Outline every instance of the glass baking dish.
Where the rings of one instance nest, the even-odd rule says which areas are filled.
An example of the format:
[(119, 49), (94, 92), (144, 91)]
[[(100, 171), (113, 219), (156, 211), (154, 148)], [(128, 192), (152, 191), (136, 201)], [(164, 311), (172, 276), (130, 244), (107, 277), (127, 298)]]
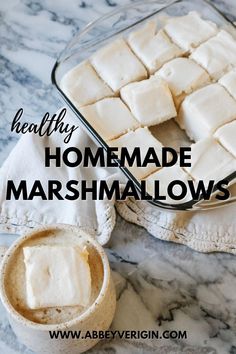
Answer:
[[(179, 16), (187, 14), (190, 11), (196, 11), (200, 13), (202, 17), (214, 22), (220, 27), (226, 29), (236, 38), (236, 32), (234, 24), (224, 17), (225, 16), (211, 4), (204, 0), (148, 0), (140, 2), (135, 2), (129, 5), (121, 7), (101, 17), (97, 20), (89, 24), (72, 39), (60, 55), (53, 68), (51, 77), (53, 83), (69, 107), (74, 113), (78, 119), (81, 125), (95, 142), (107, 151), (108, 145), (94, 129), (62, 90), (59, 85), (62, 77), (65, 73), (89, 57), (96, 51), (119, 36), (127, 36), (127, 34), (140, 26), (147, 20), (153, 18), (157, 19), (158, 27), (162, 27), (166, 16)], [(158, 201), (153, 199), (148, 201), (158, 207), (171, 210), (187, 210), (206, 209), (213, 208), (228, 204), (236, 201), (236, 193), (231, 192), (231, 197), (226, 201), (218, 201), (213, 197), (211, 201), (204, 201), (201, 197), (198, 201), (193, 200), (183, 203), (170, 204)], [(126, 167), (119, 166), (127, 178), (133, 181), (140, 194), (141, 188), (140, 183), (129, 171)], [(224, 177), (231, 183), (236, 177), (236, 170), (233, 174)], [(170, 146), (177, 148), (172, 136)], [(168, 129), (168, 123), (163, 123), (164, 127), (159, 131)], [(177, 132), (176, 141), (180, 139)], [(186, 140), (185, 145), (191, 143)], [(118, 166), (119, 160), (117, 160)]]

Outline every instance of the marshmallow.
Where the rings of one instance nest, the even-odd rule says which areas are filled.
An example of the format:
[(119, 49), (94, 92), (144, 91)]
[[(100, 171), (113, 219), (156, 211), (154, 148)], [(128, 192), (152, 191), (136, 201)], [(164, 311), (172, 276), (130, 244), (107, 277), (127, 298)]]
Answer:
[(180, 109), (177, 121), (181, 128), (186, 130), (187, 135), (193, 140), (197, 141), (206, 137), (212, 136), (216, 129), (224, 124), (229, 122), (236, 118), (236, 102), (222, 86), (218, 84), (211, 84), (200, 89), (187, 96), (183, 102)]
[(200, 87), (209, 82), (210, 78), (206, 71), (193, 61), (187, 58), (176, 58), (163, 65), (163, 66), (160, 70), (156, 72), (155, 76), (157, 76), (161, 78), (167, 82), (170, 89), (174, 98), (177, 108), (185, 96)]
[(193, 48), (197, 47), (201, 43), (205, 41), (214, 35), (217, 31), (217, 25), (209, 21), (206, 21), (201, 18), (198, 13), (193, 11), (184, 16), (175, 17), (171, 17), (171, 18), (167, 20), (167, 23), (164, 28), (166, 32), (175, 43), (186, 51), (190, 51)]
[[(189, 188), (188, 181), (192, 178), (186, 173), (185, 173), (183, 169), (177, 165), (169, 167), (165, 167), (155, 172), (146, 178), (146, 183), (147, 191), (151, 196), (155, 197), (154, 192), (155, 185), (155, 181), (159, 181), (159, 194), (166, 197), (166, 200), (159, 200), (164, 203), (175, 204), (184, 203), (191, 200), (192, 198)], [(187, 190), (187, 194), (183, 199), (179, 200), (175, 200), (171, 198), (168, 194), (167, 189), (169, 184), (175, 180), (179, 180), (185, 183)], [(172, 191), (177, 196), (181, 195), (182, 188), (176, 184)]]
[(141, 80), (147, 78), (147, 73), (145, 68), (138, 58), (133, 54), (131, 50), (123, 39), (118, 39), (113, 42), (102, 48), (95, 53), (91, 58), (91, 62), (95, 69), (103, 80), (111, 87), (113, 91), (117, 92), (120, 88), (131, 82)]
[(228, 176), (232, 173), (236, 171), (236, 161), (217, 141), (212, 138), (206, 138), (196, 143), (191, 145), (191, 167), (185, 167), (185, 169), (194, 179), (198, 180), (202, 180), (205, 182), (209, 182), (209, 180), (213, 180), (216, 182), (222, 180)]
[(140, 29), (134, 32), (131, 32), (128, 38), (128, 43), (132, 49), (135, 54), (137, 55), (147, 68), (151, 74), (160, 68), (163, 64), (172, 59), (179, 56), (183, 55), (184, 52), (179, 47), (172, 43), (168, 36), (161, 30), (157, 32), (157, 26), (156, 21), (150, 21)]
[(91, 290), (91, 280), (90, 269), (88, 261), (88, 253), (85, 248), (82, 249), (77, 246), (62, 246), (56, 245), (52, 246), (44, 245), (38, 246), (24, 247), (23, 250), (26, 273), (26, 283), (27, 303), (30, 309), (34, 309), (64, 306), (74, 306), (78, 305), (85, 306), (89, 305)]
[(223, 76), (219, 81), (220, 84), (225, 87), (225, 88), (236, 100), (236, 71), (235, 69), (231, 71)]
[(232, 36), (227, 31), (221, 30), (216, 36), (210, 39), (206, 42), (202, 44), (194, 51), (190, 57), (202, 66), (210, 75), (214, 79), (218, 79), (227, 72), (233, 68), (236, 64), (236, 42)]
[[(127, 147), (128, 151), (132, 153), (135, 147), (140, 148), (141, 160), (143, 160), (146, 155), (148, 150), (150, 147), (154, 148), (161, 165), (162, 161), (162, 149), (163, 145), (153, 136), (147, 128), (139, 128), (136, 130), (128, 133), (115, 140), (110, 141), (109, 144), (112, 147), (119, 147), (117, 148)], [(159, 168), (153, 163), (148, 163), (146, 167), (138, 167), (134, 164), (133, 166), (126, 166), (133, 175), (138, 181), (142, 179), (153, 172)]]
[(128, 130), (135, 129), (140, 125), (135, 119), (125, 104), (119, 98), (113, 97), (115, 98), (106, 98), (92, 105), (85, 106), (80, 108), (80, 112), (84, 115), (85, 118), (104, 140), (110, 140), (115, 138), (127, 132)]
[(224, 148), (227, 150), (236, 158), (236, 120), (232, 121), (232, 122), (225, 125), (224, 125), (216, 131), (214, 136), (215, 136)]
[(71, 101), (78, 107), (89, 104), (93, 103), (101, 99), (106, 97), (113, 96), (113, 92), (99, 77), (89, 62), (83, 62), (72, 69), (67, 73), (63, 77), (60, 84), (61, 88)]
[(176, 111), (173, 99), (170, 91), (168, 87), (167, 83), (160, 79), (155, 77), (151, 77), (150, 79), (130, 84), (121, 89), (121, 97), (129, 107), (136, 119), (140, 122), (142, 126), (150, 126), (161, 123), (167, 120), (176, 116)]

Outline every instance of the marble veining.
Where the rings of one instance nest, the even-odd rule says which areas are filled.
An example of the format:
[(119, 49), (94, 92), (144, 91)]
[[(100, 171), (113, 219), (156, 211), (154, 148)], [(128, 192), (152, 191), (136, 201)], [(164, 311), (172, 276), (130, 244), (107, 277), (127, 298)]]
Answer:
[[(236, 353), (236, 267), (235, 256), (221, 253), (208, 255), (195, 252), (184, 246), (163, 242), (152, 237), (143, 229), (128, 223), (118, 217), (117, 224), (107, 248), (113, 271), (117, 292), (118, 303), (116, 315), (111, 328), (122, 330), (128, 329), (179, 330), (187, 330), (188, 335), (187, 339), (177, 340), (162, 339), (158, 340), (117, 340), (100, 342), (90, 353), (146, 353), (168, 353), (178, 354), (183, 353), (194, 354), (207, 353), (232, 354)], [(1, 0), (0, 5), (0, 163), (1, 165), (15, 144), (17, 137), (9, 134), (9, 126), (14, 114), (20, 107), (24, 108), (25, 120), (34, 122), (38, 121), (46, 111), (53, 113), (62, 105), (57, 94), (50, 82), (51, 69), (58, 54), (75, 32), (84, 27), (89, 22), (120, 5), (127, 4), (130, 0), (53, 0)], [(0, 353), (13, 354), (19, 353), (30, 354), (31, 352), (18, 342), (11, 330), (4, 310), (0, 304)], [(236, 0), (214, 0), (214, 4), (221, 9), (230, 20), (236, 20)], [(1, 244), (11, 244), (16, 235), (0, 235)]]

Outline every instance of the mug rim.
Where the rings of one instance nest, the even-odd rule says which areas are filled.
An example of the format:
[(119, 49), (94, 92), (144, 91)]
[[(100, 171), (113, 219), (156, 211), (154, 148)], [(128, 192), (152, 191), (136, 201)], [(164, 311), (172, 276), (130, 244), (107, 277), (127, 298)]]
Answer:
[[(9, 314), (18, 322), (30, 328), (44, 331), (45, 330), (49, 331), (52, 330), (59, 330), (66, 329), (73, 326), (79, 322), (84, 320), (93, 314), (99, 305), (102, 302), (109, 287), (110, 279), (110, 267), (108, 259), (106, 254), (102, 246), (87, 232), (83, 229), (78, 226), (60, 223), (50, 224), (38, 227), (27, 233), (19, 237), (9, 248), (4, 255), (0, 269), (0, 298), (4, 306)], [(103, 281), (98, 295), (92, 304), (81, 314), (70, 320), (61, 323), (49, 324), (37, 323), (30, 320), (25, 317), (18, 312), (10, 302), (7, 295), (4, 283), (5, 278), (7, 274), (6, 268), (8, 264), (16, 249), (23, 243), (27, 240), (35, 236), (39, 233), (43, 231), (49, 231), (53, 229), (66, 230), (71, 230), (75, 232), (79, 232), (82, 237), (83, 238), (89, 241), (98, 253), (101, 259), (103, 267)]]

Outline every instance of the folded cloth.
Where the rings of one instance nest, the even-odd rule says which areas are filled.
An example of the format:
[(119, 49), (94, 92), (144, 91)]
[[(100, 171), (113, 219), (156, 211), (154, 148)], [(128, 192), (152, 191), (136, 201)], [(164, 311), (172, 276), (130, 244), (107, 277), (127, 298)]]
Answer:
[[(18, 142), (4, 163), (0, 170), (0, 231), (5, 232), (22, 234), (30, 228), (46, 224), (61, 223), (76, 225), (87, 231), (99, 240), (100, 244), (105, 244), (109, 239), (115, 224), (116, 215), (114, 205), (114, 200), (93, 201), (89, 196), (87, 200), (82, 200), (78, 199), (74, 201), (66, 200), (42, 200), (41, 197), (36, 197), (31, 200), (13, 200), (6, 200), (6, 194), (7, 180), (13, 180), (16, 187), (22, 179), (27, 181), (27, 186), (30, 190), (35, 180), (39, 180), (43, 187), (44, 191), (48, 191), (48, 180), (57, 180), (62, 183), (63, 188), (61, 193), (66, 194), (65, 187), (68, 180), (107, 180), (117, 178), (115, 173), (119, 174), (119, 170), (110, 168), (92, 167), (80, 168), (82, 167), (67, 167), (63, 162), (60, 167), (55, 167), (54, 163), (49, 167), (45, 167), (45, 147), (50, 147), (53, 154), (56, 147), (60, 147), (62, 151), (71, 147), (76, 147), (82, 150), (86, 146), (90, 146), (92, 150), (96, 149), (95, 143), (94, 145), (88, 136), (79, 128), (73, 133), (69, 143), (65, 144), (63, 135), (59, 132), (55, 132), (51, 135), (41, 137), (35, 134), (28, 134), (22, 135)], [(78, 126), (78, 120), (67, 112), (65, 119), (66, 123)]]
[[(105, 180), (109, 183), (118, 179), (124, 182), (124, 177), (118, 169), (95, 167), (68, 167), (64, 164), (59, 167), (52, 166), (45, 168), (45, 148), (50, 146), (52, 151), (57, 147), (64, 149), (73, 146), (83, 151), (87, 145), (95, 152), (96, 146), (83, 130), (79, 128), (74, 133), (69, 143), (65, 144), (60, 133), (55, 132), (50, 136), (40, 137), (34, 134), (26, 134), (22, 136), (0, 169), (0, 232), (17, 233), (21, 234), (29, 229), (43, 224), (62, 223), (77, 225), (91, 234), (103, 245), (108, 242), (115, 224), (116, 217), (115, 206), (119, 214), (128, 221), (144, 227), (149, 233), (158, 238), (183, 244), (202, 252), (221, 251), (236, 253), (236, 203), (212, 210), (189, 212), (172, 212), (159, 209), (145, 201), (136, 201), (130, 198), (125, 201), (106, 200), (96, 201), (89, 198), (85, 201), (79, 199), (75, 201), (63, 200), (44, 200), (37, 198), (30, 200), (6, 200), (6, 180), (13, 180), (16, 185), (22, 180), (26, 180), (29, 188), (35, 180), (40, 180), (45, 191), (49, 180), (59, 180), (65, 187), (67, 180)], [(65, 120), (71, 124), (78, 124), (77, 119), (67, 113)]]
[(236, 203), (218, 208), (205, 211), (194, 211), (176, 212), (162, 211), (154, 206), (143, 201), (135, 201), (130, 198), (126, 202), (116, 202), (116, 209), (121, 216), (128, 221), (144, 227), (150, 234), (160, 239), (186, 245), (195, 250), (201, 252), (212, 252), (219, 251), (232, 253), (236, 254)]

